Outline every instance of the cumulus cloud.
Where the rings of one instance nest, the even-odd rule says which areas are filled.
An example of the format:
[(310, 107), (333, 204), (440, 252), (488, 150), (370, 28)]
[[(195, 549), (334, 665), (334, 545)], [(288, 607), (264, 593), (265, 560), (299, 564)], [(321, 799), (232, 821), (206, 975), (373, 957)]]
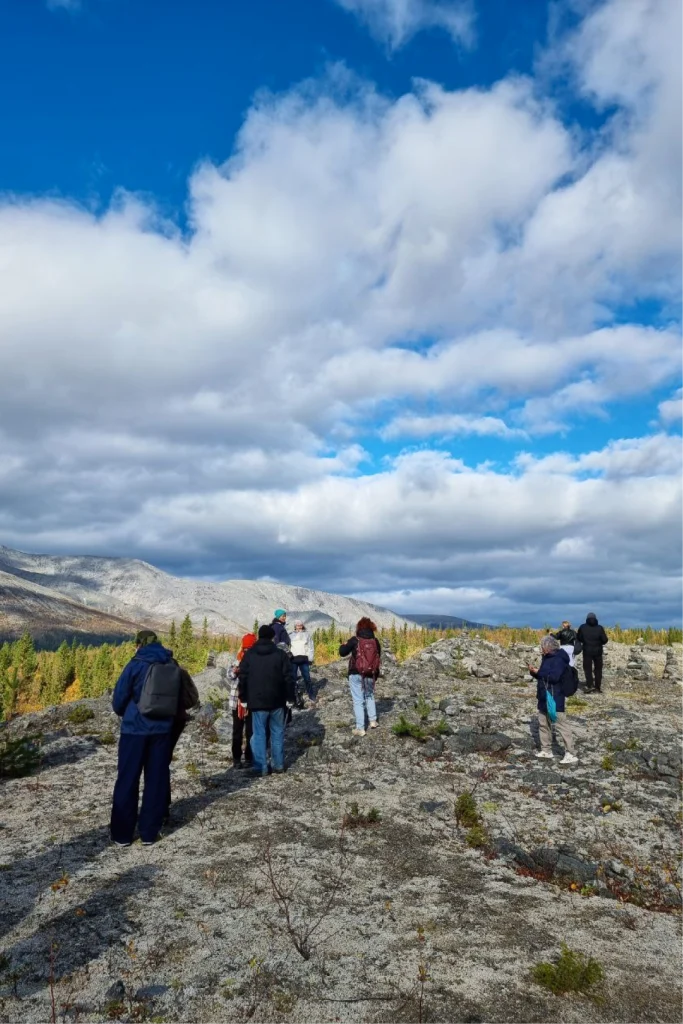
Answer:
[(680, 424), (683, 417), (683, 389), (678, 389), (671, 398), (663, 401), (659, 404), (658, 409), (661, 422), (665, 425), (671, 425)]
[(425, 29), (438, 28), (445, 30), (455, 42), (470, 45), (473, 39), (474, 10), (470, 0), (336, 0), (342, 7), (359, 17), (379, 40), (386, 43), (392, 49), (399, 48), (418, 32)]
[[(673, 301), (679, 281), (674, 99), (678, 57), (646, 15), (626, 32), (609, 2), (591, 12), (577, 34), (557, 48), (591, 102), (618, 105), (597, 140), (567, 127), (535, 82), (509, 78), (489, 88), (449, 91), (429, 82), (392, 101), (339, 68), (280, 97), (261, 96), (250, 110), (228, 161), (199, 165), (188, 183), (190, 229), (182, 233), (147, 201), (122, 193), (102, 215), (56, 200), (5, 198), (0, 203), (0, 333), (4, 368), (0, 378), (0, 532), (5, 543), (30, 549), (137, 554), (179, 571), (218, 576), (271, 576), (350, 592), (452, 594), (454, 615), (532, 620), (590, 593), (620, 616), (672, 618), (679, 605), (679, 473), (673, 440), (665, 434), (619, 441), (582, 453), (520, 454), (533, 436), (570, 431), (579, 418), (609, 416), (613, 405), (676, 386), (680, 372), (680, 335), (675, 323), (657, 328), (624, 322), (624, 306), (641, 295)], [(475, 467), (445, 451), (407, 452), (378, 468), (372, 460), (372, 434), (388, 443), (406, 438), (499, 437), (509, 440), (511, 464)], [(644, 1), (633, 6), (675, 27), (668, 2), (656, 9)], [(621, 85), (635, 46), (641, 56), (635, 81)], [(666, 401), (660, 423), (676, 422)]]
[(438, 435), (446, 437), (460, 435), (509, 437), (524, 436), (524, 431), (511, 428), (500, 418), (489, 416), (478, 416), (470, 414), (442, 414), (428, 416), (406, 415), (396, 417), (380, 432), (382, 437), (386, 439), (411, 437), (422, 438)]

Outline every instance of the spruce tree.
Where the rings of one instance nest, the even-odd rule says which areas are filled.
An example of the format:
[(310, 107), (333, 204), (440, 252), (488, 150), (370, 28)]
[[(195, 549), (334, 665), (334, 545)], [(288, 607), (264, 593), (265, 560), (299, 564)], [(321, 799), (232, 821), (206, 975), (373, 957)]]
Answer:
[(37, 657), (32, 637), (28, 631), (25, 631), (20, 639), (15, 646), (14, 664), (19, 670), (22, 680), (26, 681), (31, 679), (37, 667)]
[(208, 650), (209, 645), (208, 622), (206, 615), (203, 620), (201, 639), (201, 647)]
[(192, 659), (194, 644), (194, 636), (192, 622), (188, 613), (182, 621), (178, 636), (176, 657), (179, 662), (186, 663)]
[(6, 642), (0, 646), (0, 673), (6, 673), (9, 669), (12, 663), (12, 647), (10, 643)]
[(168, 639), (168, 644), (171, 650), (175, 651), (176, 646), (177, 642), (177, 629), (175, 619), (173, 619), (169, 630)]

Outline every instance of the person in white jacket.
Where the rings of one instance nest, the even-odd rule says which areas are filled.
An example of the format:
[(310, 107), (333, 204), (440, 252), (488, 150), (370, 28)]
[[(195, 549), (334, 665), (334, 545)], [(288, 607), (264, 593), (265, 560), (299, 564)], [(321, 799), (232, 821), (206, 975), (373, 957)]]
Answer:
[(316, 692), (310, 676), (310, 669), (314, 659), (314, 643), (312, 635), (306, 629), (302, 620), (296, 620), (294, 632), (290, 634), (291, 650), (291, 656), (293, 665), (297, 695), (297, 706), (303, 708), (304, 704), (299, 684), (299, 675), (301, 675), (311, 706), (315, 706), (316, 700)]

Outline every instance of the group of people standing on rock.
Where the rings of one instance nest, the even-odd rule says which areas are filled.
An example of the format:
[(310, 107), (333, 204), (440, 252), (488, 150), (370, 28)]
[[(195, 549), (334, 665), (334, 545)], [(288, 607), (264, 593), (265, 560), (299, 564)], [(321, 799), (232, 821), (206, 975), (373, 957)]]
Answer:
[(566, 619), (558, 632), (545, 636), (541, 642), (542, 661), (538, 668), (529, 666), (530, 673), (537, 680), (537, 700), (539, 732), (541, 748), (535, 755), (541, 759), (553, 759), (552, 744), (554, 725), (565, 747), (565, 754), (559, 764), (575, 764), (579, 761), (575, 753), (572, 733), (566, 714), (565, 700), (578, 689), (578, 673), (575, 666), (575, 658), (582, 653), (586, 684), (585, 693), (602, 693), (603, 649), (608, 642), (607, 635), (594, 613), (589, 613), (584, 624), (576, 632)]
[[(188, 720), (188, 710), (200, 703), (197, 689), (188, 672), (175, 661), (172, 652), (162, 646), (153, 630), (140, 630), (135, 638), (136, 652), (117, 681), (112, 700), (113, 709), (121, 719), (117, 777), (112, 800), (111, 840), (122, 848), (132, 844), (137, 824), (142, 845), (153, 845), (171, 811), (170, 764), (176, 744)], [(233, 669), (229, 697), (233, 723), (232, 752), (234, 769), (250, 768), (256, 777), (285, 772), (284, 743), (285, 729), (294, 708), (317, 707), (317, 696), (310, 672), (315, 657), (314, 642), (303, 621), (297, 621), (291, 635), (287, 629), (287, 612), (277, 608), (271, 623), (243, 636)], [(339, 647), (341, 657), (350, 656), (348, 673), (355, 718), (354, 736), (365, 736), (367, 714), (369, 729), (378, 727), (374, 687), (380, 672), (381, 651), (376, 625), (367, 617), (358, 622), (355, 634)], [(139, 786), (144, 772), (143, 801), (138, 811)]]
[[(142, 629), (135, 637), (136, 653), (120, 675), (113, 694), (112, 707), (121, 720), (117, 776), (112, 801), (111, 838), (118, 846), (131, 846), (137, 825), (143, 846), (155, 843), (171, 811), (170, 764), (176, 745), (188, 721), (188, 711), (199, 704), (198, 691), (188, 672), (174, 660), (172, 652), (162, 646), (153, 630)], [(232, 673), (229, 701), (233, 721), (232, 752), (234, 769), (250, 768), (256, 777), (285, 772), (284, 743), (285, 729), (294, 707), (305, 708), (304, 689), (311, 709), (317, 707), (317, 696), (310, 672), (315, 657), (314, 642), (302, 621), (297, 621), (292, 635), (287, 630), (287, 611), (277, 608), (271, 623), (243, 636)], [(566, 748), (561, 764), (574, 764), (578, 761), (565, 711), (565, 698), (575, 692), (579, 683), (574, 660), (581, 652), (588, 689), (601, 692), (603, 647), (609, 640), (592, 612), (576, 633), (566, 620), (559, 631), (541, 639), (541, 666), (528, 668), (537, 682), (537, 704), (541, 748), (535, 756), (552, 759), (552, 729), (554, 724)], [(354, 635), (340, 645), (339, 656), (349, 658), (348, 679), (355, 721), (352, 735), (362, 737), (378, 726), (375, 686), (380, 673), (382, 651), (375, 624), (365, 616), (357, 624)], [(138, 811), (139, 786), (144, 772), (143, 801)]]

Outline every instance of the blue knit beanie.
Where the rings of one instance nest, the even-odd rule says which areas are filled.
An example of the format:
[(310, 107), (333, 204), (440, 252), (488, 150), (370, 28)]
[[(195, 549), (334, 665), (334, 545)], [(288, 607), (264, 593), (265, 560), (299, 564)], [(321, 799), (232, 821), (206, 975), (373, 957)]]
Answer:
[(278, 620), (281, 616), (286, 615), (286, 611), (283, 609), (276, 609), (274, 613), (274, 618)]

